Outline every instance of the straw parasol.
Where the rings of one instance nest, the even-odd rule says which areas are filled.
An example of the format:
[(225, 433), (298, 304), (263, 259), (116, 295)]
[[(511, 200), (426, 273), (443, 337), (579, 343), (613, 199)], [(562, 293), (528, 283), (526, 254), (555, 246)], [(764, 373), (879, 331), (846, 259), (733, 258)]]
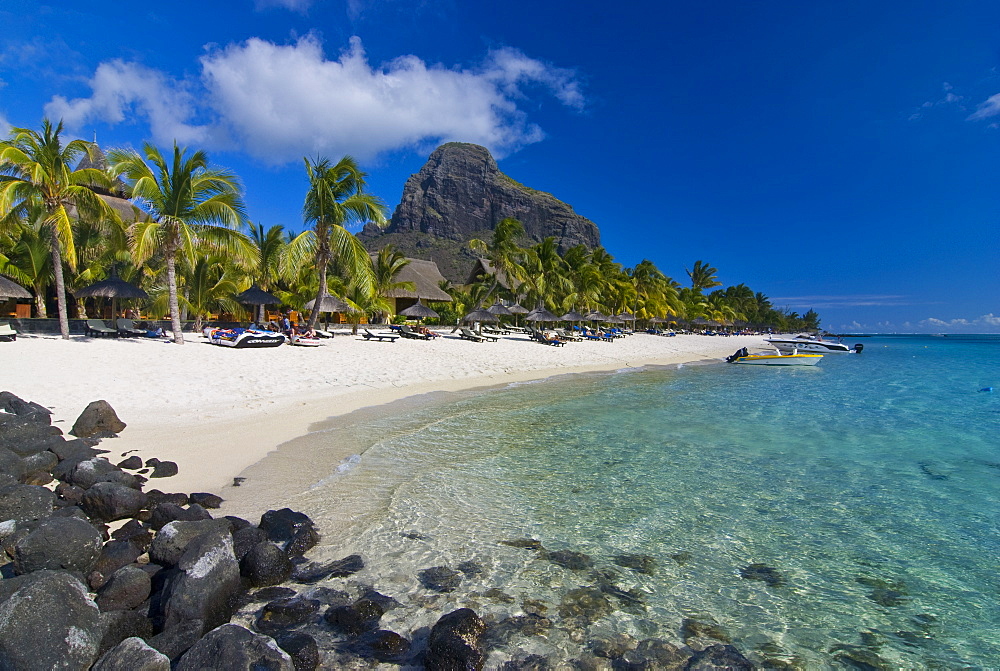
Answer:
[(507, 306), (507, 309), (513, 314), (528, 314), (530, 311), (523, 307), (518, 304), (515, 304), (511, 306)]
[(509, 309), (498, 301), (496, 303), (487, 309), (488, 312), (496, 316), (512, 316), (514, 313)]
[(540, 307), (529, 313), (526, 319), (527, 321), (544, 322), (553, 322), (558, 321), (561, 319), (544, 308)]
[(112, 268), (109, 277), (72, 293), (77, 298), (93, 298), (97, 297), (110, 298), (112, 303), (112, 319), (117, 318), (117, 301), (121, 299), (149, 299), (148, 293), (138, 287), (119, 278), (116, 268)]
[(0, 275), (0, 298), (31, 298), (31, 294), (24, 288), (10, 280)]
[(614, 316), (619, 320), (624, 322), (635, 321), (636, 317), (631, 313), (624, 312)]
[[(272, 294), (261, 289), (255, 284), (248, 289), (236, 295), (234, 299), (243, 304), (258, 306), (262, 308), (266, 305), (281, 303), (280, 299)], [(257, 316), (258, 321), (263, 321), (263, 310)]]
[(488, 311), (481, 308), (477, 308), (463, 317), (462, 322), (465, 323), (479, 322), (494, 323), (498, 322), (498, 317)]
[[(321, 313), (344, 313), (352, 311), (350, 306), (340, 299), (332, 295), (326, 294), (322, 298), (318, 307), (317, 311)], [(316, 300), (314, 299), (304, 303), (304, 309), (312, 311), (316, 305)]]
[(418, 297), (417, 303), (399, 312), (399, 315), (421, 319), (426, 318), (435, 318), (440, 317), (438, 313), (432, 309), (422, 304), (421, 299)]
[(563, 315), (560, 319), (563, 321), (569, 321), (573, 322), (580, 321), (584, 321), (585, 317), (579, 313), (575, 311), (570, 311)]
[(604, 321), (608, 319), (608, 317), (602, 313), (595, 310), (585, 315), (584, 319), (592, 321)]

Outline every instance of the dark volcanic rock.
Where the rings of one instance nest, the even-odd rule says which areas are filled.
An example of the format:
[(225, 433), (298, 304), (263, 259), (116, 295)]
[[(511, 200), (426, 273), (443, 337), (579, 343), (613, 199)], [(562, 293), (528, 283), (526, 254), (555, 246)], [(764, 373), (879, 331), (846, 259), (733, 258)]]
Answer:
[(101, 588), (113, 574), (122, 568), (136, 561), (145, 550), (142, 542), (138, 539), (125, 541), (114, 540), (104, 544), (96, 563), (93, 567), (88, 578), (91, 587), (95, 589)]
[(70, 434), (81, 438), (98, 437), (111, 437), (121, 432), (127, 426), (117, 416), (110, 404), (103, 400), (98, 400), (90, 403), (81, 414), (74, 424)]
[(94, 565), (101, 551), (102, 545), (102, 538), (99, 532), (88, 522), (70, 516), (69, 518), (50, 518), (39, 523), (35, 529), (18, 541), (14, 547), (14, 571), (19, 575), (41, 570), (62, 570), (76, 571), (86, 575)]
[(568, 569), (575, 570), (584, 570), (593, 566), (593, 561), (589, 555), (582, 553), (569, 550), (555, 551), (548, 554), (548, 559), (553, 563)]
[(143, 461), (139, 456), (134, 455), (125, 459), (117, 464), (118, 468), (133, 470), (139, 469), (143, 467)]
[(288, 653), (292, 660), (296, 671), (312, 671), (319, 667), (320, 659), (318, 645), (313, 637), (301, 632), (289, 632), (277, 636), (275, 640), (281, 649)]
[(83, 496), (80, 505), (87, 514), (93, 518), (106, 522), (130, 518), (134, 516), (147, 505), (148, 499), (147, 495), (136, 489), (112, 482), (98, 482), (88, 489)]
[(185, 653), (176, 666), (176, 671), (201, 671), (205, 669), (224, 669), (228, 671), (256, 671), (266, 669), (270, 671), (293, 671), (294, 667), (291, 658), (270, 637), (254, 633), (249, 630), (234, 624), (223, 624), (208, 633)]
[(288, 580), (292, 576), (293, 564), (284, 552), (269, 541), (262, 541), (248, 551), (240, 561), (240, 573), (249, 580), (253, 587), (262, 587), (276, 585)]
[(18, 455), (6, 448), (0, 447), (0, 473), (8, 474), (15, 479), (19, 479), (26, 473), (26, 465), (23, 459)]
[(261, 611), (255, 624), (256, 628), (263, 633), (271, 635), (281, 630), (300, 625), (311, 619), (318, 611), (321, 605), (319, 600), (305, 598), (301, 596), (294, 596), (278, 599), (265, 605)]
[(733, 671), (752, 671), (755, 666), (748, 660), (734, 647), (730, 645), (713, 645), (695, 653), (684, 667), (686, 671), (715, 671), (719, 669), (725, 669)]
[(183, 508), (181, 506), (171, 503), (158, 503), (153, 507), (148, 521), (150, 526), (154, 529), (160, 529), (165, 525), (174, 521), (199, 521), (212, 519), (210, 514), (199, 506), (195, 507)]
[(446, 567), (440, 566), (421, 570), (418, 574), (419, 580), (423, 586), (430, 590), (444, 593), (451, 592), (458, 588), (462, 580), (462, 573)]
[(314, 524), (310, 518), (303, 513), (291, 510), (287, 507), (279, 510), (269, 510), (263, 514), (259, 526), (268, 536), (271, 541), (283, 543), (291, 540), (298, 529), (303, 528), (313, 528)]
[(559, 614), (565, 619), (580, 619), (586, 622), (591, 623), (613, 612), (613, 607), (601, 590), (589, 588), (577, 588), (567, 592), (559, 606)]
[(102, 612), (100, 616), (103, 633), (100, 648), (102, 655), (128, 638), (136, 637), (146, 641), (153, 637), (153, 625), (143, 608), (135, 610), (126, 610)]
[(104, 654), (91, 669), (91, 671), (170, 671), (170, 660), (164, 655), (147, 645), (140, 637), (129, 637)]
[(95, 601), (102, 612), (106, 612), (118, 610), (127, 610), (138, 607), (149, 597), (151, 590), (151, 578), (147, 572), (137, 567), (127, 566), (115, 572), (101, 588), (96, 596)]
[(658, 639), (647, 639), (640, 642), (635, 649), (624, 654), (622, 659), (630, 666), (627, 668), (660, 669), (666, 671), (684, 668), (689, 657), (676, 646), (666, 641)]
[(489, 239), (497, 223), (505, 218), (517, 218), (524, 226), (527, 244), (541, 242), (545, 237), (554, 236), (561, 252), (578, 244), (592, 249), (601, 243), (597, 225), (573, 211), (572, 207), (549, 194), (521, 185), (501, 172), (487, 149), (478, 145), (462, 143), (448, 143), (436, 148), (420, 171), (407, 180), (402, 196), (389, 225), (384, 231), (370, 224), (358, 237), (373, 251), (391, 243), (408, 256), (435, 261), (443, 275), (454, 283), (465, 283), (475, 258), (466, 243), (473, 238)]
[(178, 467), (176, 463), (171, 461), (159, 461), (154, 468), (149, 477), (152, 478), (160, 478), (171, 477), (178, 474)]
[(183, 622), (197, 620), (203, 622), (202, 631), (213, 628), (230, 619), (240, 585), (239, 567), (233, 553), (232, 538), (227, 530), (214, 530), (197, 536), (187, 546), (177, 565), (179, 571), (170, 577), (164, 588), (163, 600), (164, 629), (168, 629)]
[(16, 484), (0, 488), (0, 521), (12, 519), (20, 522), (41, 519), (47, 517), (52, 513), (55, 496), (50, 490), (40, 486)]
[(296, 581), (305, 584), (311, 584), (327, 578), (346, 577), (358, 572), (364, 568), (364, 562), (360, 555), (350, 555), (342, 559), (323, 564), (311, 563), (296, 567), (292, 576)]
[(501, 544), (517, 548), (529, 549), (543, 552), (545, 550), (541, 542), (535, 539), (523, 538), (524, 539), (505, 540), (500, 542)]
[(293, 558), (300, 557), (305, 554), (308, 550), (316, 546), (320, 539), (318, 532), (311, 526), (303, 526), (294, 531), (291, 539), (285, 543), (284, 550), (289, 557)]
[(229, 533), (229, 522), (223, 518), (219, 520), (175, 521), (164, 526), (157, 534), (150, 545), (149, 552), (151, 561), (166, 566), (171, 566), (178, 563), (189, 543), (199, 536), (209, 532)]
[(481, 646), (481, 638), (487, 626), (472, 609), (463, 608), (442, 616), (433, 627), (429, 636), (427, 653), (425, 663), (427, 669), (441, 671), (459, 669), (479, 670), (483, 668), (486, 656)]
[(656, 572), (657, 563), (654, 557), (648, 555), (636, 554), (625, 554), (619, 555), (613, 558), (614, 563), (620, 566), (631, 569), (643, 574), (652, 575)]
[(368, 599), (361, 599), (353, 604), (346, 606), (332, 606), (324, 615), (324, 620), (334, 629), (348, 635), (355, 636), (378, 628), (378, 623), (385, 610), (379, 603)]
[(256, 527), (250, 526), (238, 530), (233, 533), (234, 550), (236, 558), (241, 560), (251, 549), (260, 543), (267, 541), (267, 534), (263, 531)]
[(409, 652), (410, 642), (402, 636), (389, 630), (378, 630), (362, 637), (361, 644), (368, 649), (368, 654), (377, 660), (383, 662), (400, 660)]
[(741, 569), (740, 574), (744, 579), (761, 581), (772, 587), (778, 587), (783, 584), (783, 580), (779, 572), (774, 568), (761, 563), (753, 563)]
[(207, 509), (219, 509), (224, 500), (215, 494), (199, 492), (200, 493), (190, 493), (189, 498), (190, 502), (197, 504)]
[(102, 636), (102, 630), (98, 608), (88, 596), (86, 587), (70, 574), (62, 571), (40, 571), (26, 575), (0, 581), (0, 669), (88, 669), (97, 657)]

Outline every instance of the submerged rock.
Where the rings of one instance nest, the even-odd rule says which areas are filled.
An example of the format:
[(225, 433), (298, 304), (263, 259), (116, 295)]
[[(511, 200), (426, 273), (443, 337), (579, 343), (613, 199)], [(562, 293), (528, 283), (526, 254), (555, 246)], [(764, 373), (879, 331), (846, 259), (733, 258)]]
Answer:
[(524, 539), (506, 540), (500, 541), (501, 544), (517, 548), (529, 549), (539, 551), (543, 551), (545, 550), (541, 542), (535, 539), (523, 538)]
[(350, 636), (357, 636), (365, 632), (377, 629), (379, 621), (385, 611), (381, 605), (374, 601), (367, 599), (361, 599), (353, 604), (345, 606), (332, 606), (324, 615), (324, 620), (335, 630)]
[(426, 668), (432, 671), (450, 671), (458, 669), (478, 670), (483, 668), (486, 658), (485, 653), (481, 646), (481, 638), (486, 628), (485, 624), (473, 610), (467, 608), (463, 608), (442, 616), (432, 628), (428, 641), (428, 647), (425, 663)]
[(762, 563), (753, 563), (739, 570), (741, 577), (748, 580), (755, 580), (765, 582), (768, 586), (777, 587), (783, 585), (783, 579), (778, 570)]
[(299, 566), (294, 569), (292, 576), (298, 583), (311, 584), (327, 578), (337, 578), (350, 576), (364, 568), (365, 564), (360, 555), (350, 555), (342, 559), (323, 564), (311, 563)]
[(320, 656), (317, 641), (311, 636), (301, 632), (289, 632), (276, 636), (275, 642), (290, 656), (296, 671), (312, 671), (320, 665)]
[(587, 554), (569, 550), (562, 550), (548, 553), (547, 558), (550, 562), (571, 570), (584, 570), (593, 567), (593, 559)]
[(734, 647), (730, 645), (713, 645), (695, 653), (684, 667), (686, 671), (716, 671), (721, 668), (733, 671), (753, 671), (754, 665), (748, 660)]
[(657, 563), (655, 558), (649, 555), (637, 554), (622, 554), (614, 557), (613, 562), (619, 566), (631, 569), (643, 574), (652, 575), (656, 572)]
[(322, 602), (318, 600), (296, 596), (274, 600), (265, 605), (257, 619), (255, 625), (258, 630), (267, 634), (273, 634), (285, 629), (300, 625), (312, 619), (318, 612)]
[(262, 587), (276, 585), (288, 580), (292, 576), (293, 567), (292, 562), (284, 552), (269, 541), (262, 541), (248, 551), (240, 561), (240, 574), (248, 579), (253, 587)]
[(266, 669), (270, 671), (294, 671), (294, 666), (290, 656), (270, 637), (254, 633), (243, 627), (233, 624), (224, 624), (209, 632), (187, 651), (176, 666), (176, 671), (201, 671), (205, 669), (226, 669), (226, 671), (254, 671)]
[(614, 608), (600, 589), (588, 588), (578, 588), (568, 591), (559, 606), (559, 613), (561, 617), (568, 619), (580, 619), (588, 623), (592, 623), (603, 617), (612, 613)]
[(443, 566), (439, 566), (421, 570), (418, 574), (419, 581), (425, 588), (435, 591), (444, 593), (451, 592), (458, 588), (462, 580), (462, 573)]

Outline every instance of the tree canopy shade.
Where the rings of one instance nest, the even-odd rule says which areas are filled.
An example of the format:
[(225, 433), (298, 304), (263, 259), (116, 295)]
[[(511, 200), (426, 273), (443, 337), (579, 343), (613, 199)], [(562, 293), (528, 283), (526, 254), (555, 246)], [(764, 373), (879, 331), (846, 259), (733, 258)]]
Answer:
[(89, 185), (103, 185), (111, 183), (106, 174), (95, 168), (71, 169), (81, 157), (93, 151), (94, 146), (82, 140), (74, 140), (64, 144), (61, 137), (63, 126), (61, 122), (55, 128), (48, 119), (43, 119), (41, 132), (25, 128), (12, 128), (8, 139), (0, 143), (0, 230), (28, 218), (34, 207), (42, 211), (42, 227), (49, 240), (61, 335), (68, 340), (69, 329), (63, 261), (72, 269), (76, 266), (76, 253), (71, 225), (71, 209), (79, 216), (100, 220), (114, 220), (117, 216), (113, 209), (91, 189)]
[(183, 344), (177, 289), (177, 259), (180, 254), (192, 262), (196, 255), (195, 247), (198, 242), (248, 266), (258, 261), (258, 253), (245, 237), (235, 230), (246, 218), (238, 181), (235, 175), (226, 170), (210, 167), (207, 156), (202, 150), (189, 154), (175, 143), (170, 161), (155, 147), (147, 142), (143, 149), (144, 156), (133, 150), (114, 150), (109, 153), (113, 175), (125, 177), (131, 196), (146, 215), (131, 226), (130, 237), (133, 257), (136, 264), (143, 263), (161, 251), (166, 261), (169, 308), (175, 343)]
[[(350, 223), (374, 222), (380, 226), (386, 224), (385, 205), (376, 196), (366, 193), (365, 173), (360, 170), (352, 157), (345, 156), (335, 164), (326, 158), (304, 159), (309, 185), (303, 208), (304, 222), (312, 226), (312, 243), (315, 247), (316, 268), (319, 278), (317, 301), (328, 291), (327, 278), (328, 266), (334, 258), (363, 293), (374, 294), (375, 278), (371, 260), (366, 249), (345, 227)], [(310, 314), (309, 327), (314, 329), (319, 315), (317, 310)]]

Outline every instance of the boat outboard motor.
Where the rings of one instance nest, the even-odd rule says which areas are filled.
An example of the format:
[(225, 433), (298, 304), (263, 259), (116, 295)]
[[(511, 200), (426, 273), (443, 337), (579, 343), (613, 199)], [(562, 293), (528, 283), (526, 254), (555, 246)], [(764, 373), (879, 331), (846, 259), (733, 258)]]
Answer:
[(738, 350), (732, 355), (726, 358), (726, 362), (733, 363), (738, 359), (742, 357), (748, 356), (748, 351), (745, 347)]
[(856, 353), (861, 353), (864, 348), (864, 344), (856, 343), (854, 347), (855, 354)]

